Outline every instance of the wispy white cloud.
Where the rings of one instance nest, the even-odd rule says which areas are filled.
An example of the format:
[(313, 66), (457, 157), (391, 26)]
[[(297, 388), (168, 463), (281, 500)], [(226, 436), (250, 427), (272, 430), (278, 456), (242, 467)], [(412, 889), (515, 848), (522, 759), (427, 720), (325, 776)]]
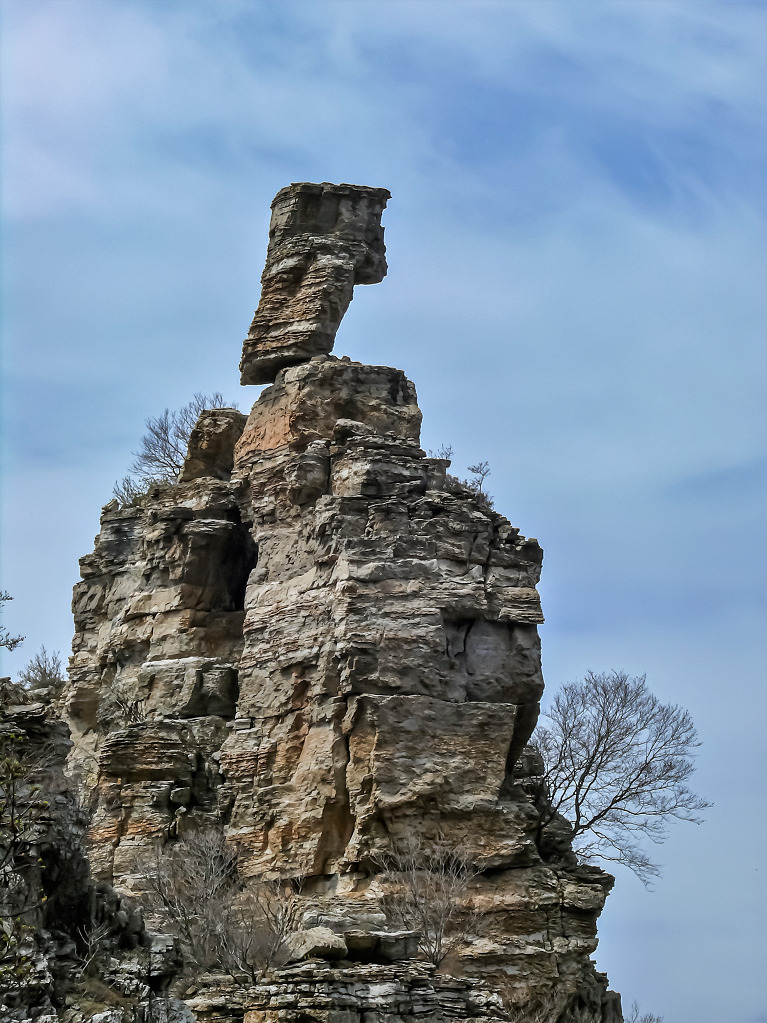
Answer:
[[(6, 490), (4, 584), (18, 596), (9, 610), (32, 651), (39, 643), (66, 648), (71, 626), (66, 610), (77, 559), (90, 546), (99, 508), (135, 448), (145, 417), (206, 387), (235, 392), (239, 345), (257, 300), (271, 195), (289, 180), (349, 180), (386, 186), (395, 194), (385, 216), (391, 271), (383, 285), (358, 291), (336, 346), (363, 361), (401, 365), (416, 382), (425, 408), (425, 444), (454, 443), (460, 470), (474, 457), (490, 458), (497, 505), (544, 542), (545, 652), (552, 680), (587, 667), (647, 668), (665, 697), (688, 703), (708, 730), (700, 764), (718, 802), (734, 801), (732, 773), (721, 783), (720, 751), (731, 738), (717, 701), (730, 657), (741, 703), (752, 698), (762, 530), (758, 525), (765, 322), (763, 181), (767, 95), (761, 42), (766, 15), (760, 4), (624, 0), (620, 3), (432, 0), (226, 0), (12, 1), (3, 5), (3, 138), (6, 271)], [(654, 987), (668, 1022), (718, 1023), (716, 1000), (704, 985), (680, 977)], [(694, 934), (687, 936), (712, 979), (721, 974), (723, 952)], [(761, 737), (743, 728), (742, 756), (752, 756)], [(665, 949), (648, 955), (647, 977), (658, 976)], [(744, 992), (744, 1019), (759, 1007), (752, 989)], [(708, 871), (719, 847), (708, 832)], [(616, 894), (609, 918), (626, 921)], [(630, 961), (614, 959), (622, 984)], [(739, 946), (739, 971), (750, 953)]]

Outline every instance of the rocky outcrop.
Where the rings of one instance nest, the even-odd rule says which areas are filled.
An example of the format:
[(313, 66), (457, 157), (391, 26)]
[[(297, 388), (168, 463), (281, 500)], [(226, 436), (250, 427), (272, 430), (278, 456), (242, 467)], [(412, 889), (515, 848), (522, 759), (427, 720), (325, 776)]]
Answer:
[(387, 271), (381, 214), (391, 194), (385, 189), (347, 185), (296, 183), (281, 190), (273, 201), (266, 264), (262, 277), (262, 297), (244, 344), (240, 367), (242, 384), (272, 383), (278, 370), (331, 352), (337, 329), (351, 301), (354, 284), (380, 283)]
[[(537, 718), (543, 684), (538, 633), (541, 549), (469, 488), (446, 476), (448, 460), (427, 457), (419, 445), (420, 417), (414, 385), (397, 369), (356, 363), (327, 354), (340, 316), (324, 321), (317, 275), (345, 265), (349, 297), (354, 274), (371, 281), (384, 265), (378, 219), (388, 192), (301, 184), (278, 194), (264, 292), (244, 364), (246, 380), (276, 378), (257, 400), (245, 424), (233, 409), (203, 413), (178, 482), (154, 488), (134, 507), (106, 506), (94, 553), (83, 559), (73, 605), (76, 627), (66, 705), (75, 743), (71, 768), (93, 794), (92, 859), (99, 876), (129, 893), (141, 887), (135, 865), (150, 845), (204, 825), (220, 828), (238, 849), (246, 877), (302, 879), (305, 930), (330, 929), (340, 940), (327, 944), (359, 964), (339, 963), (318, 1014), (300, 1000), (311, 988), (294, 987), (275, 1006), (263, 992), (242, 1010), (256, 1021), (362, 1019), (367, 996), (351, 994), (365, 963), (406, 986), (423, 986), (425, 964), (380, 965), (381, 934), (397, 929), (386, 913), (386, 891), (397, 887), (397, 851), (415, 839), (426, 861), (448, 842), (471, 866), (471, 879), (461, 896), (462, 941), (441, 970), (487, 984), (507, 1005), (530, 1006), (555, 999), (561, 1023), (618, 1023), (621, 1008), (589, 958), (596, 946), (596, 921), (613, 879), (597, 868), (577, 865), (563, 821), (542, 833), (533, 791), (540, 764), (524, 750)], [(278, 269), (291, 252), (303, 253), (291, 293)], [(435, 1001), (425, 1019), (471, 1019), (473, 1010), (441, 1010)], [(290, 295), (310, 295), (311, 315), (298, 311)], [(380, 1020), (411, 1019), (407, 1012), (381, 1011)], [(302, 324), (295, 337), (285, 325)]]
[(0, 1019), (5, 1023), (35, 1019), (51, 1023), (63, 1016), (71, 1023), (81, 1023), (97, 1017), (75, 1010), (64, 1014), (65, 1006), (75, 1001), (92, 1004), (95, 1010), (120, 1001), (130, 1012), (153, 992), (162, 990), (173, 976), (179, 960), (172, 937), (147, 933), (140, 907), (117, 894), (107, 882), (95, 883), (91, 877), (84, 840), (88, 817), (64, 771), (66, 756), (71, 746), (67, 727), (57, 714), (56, 691), (48, 689), (28, 690), (0, 678), (0, 923)]
[(418, 962), (390, 965), (347, 964), (341, 968), (316, 960), (276, 972), (265, 982), (253, 988), (222, 982), (223, 978), (204, 978), (198, 989), (186, 1002), (200, 1023), (353, 1023), (374, 1020), (378, 1023), (466, 1023), (470, 1020), (509, 1020), (497, 994), (481, 983), (436, 974), (433, 966)]

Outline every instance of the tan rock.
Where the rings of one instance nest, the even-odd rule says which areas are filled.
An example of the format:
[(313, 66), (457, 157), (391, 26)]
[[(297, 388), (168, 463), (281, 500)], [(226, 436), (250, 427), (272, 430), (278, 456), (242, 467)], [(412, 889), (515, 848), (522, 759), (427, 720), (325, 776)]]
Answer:
[(266, 264), (262, 277), (261, 299), (244, 346), (240, 367), (242, 384), (271, 383), (279, 369), (331, 352), (338, 326), (352, 298), (354, 284), (380, 283), (387, 271), (381, 214), (391, 193), (384, 189), (351, 185), (297, 183), (282, 189), (273, 200)]
[(306, 930), (300, 930), (290, 935), (286, 941), (284, 956), (284, 962), (297, 962), (305, 959), (316, 958), (331, 960), (345, 959), (348, 951), (343, 937), (326, 927), (316, 927)]
[(188, 452), (179, 478), (184, 482), (203, 477), (211, 477), (228, 480), (232, 471), (234, 445), (241, 434), (247, 418), (236, 409), (219, 408), (204, 411), (190, 434)]

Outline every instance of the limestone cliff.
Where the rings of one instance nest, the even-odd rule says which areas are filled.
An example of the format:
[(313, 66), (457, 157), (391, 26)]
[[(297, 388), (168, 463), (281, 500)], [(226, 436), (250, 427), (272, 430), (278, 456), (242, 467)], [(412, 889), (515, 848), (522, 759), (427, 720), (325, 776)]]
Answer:
[[(388, 194), (382, 189), (300, 184), (282, 190), (276, 198), (262, 299), (243, 353), (243, 381), (270, 381), (247, 418), (231, 408), (202, 413), (177, 483), (156, 486), (135, 506), (106, 505), (94, 552), (83, 559), (73, 601), (76, 627), (66, 707), (75, 745), (70, 766), (92, 796), (91, 860), (98, 876), (127, 892), (136, 891), (135, 858), (143, 849), (202, 825), (220, 828), (239, 849), (247, 877), (304, 878), (305, 926), (328, 926), (340, 936), (348, 958), (318, 974), (322, 997), (312, 1002), (299, 971), (282, 975), (275, 988), (223, 997), (229, 1016), (215, 1009), (216, 995), (188, 1003), (199, 1019), (356, 1021), (415, 1019), (415, 990), (437, 992), (419, 1019), (440, 1020), (492, 1016), (493, 990), (510, 1007), (555, 1000), (560, 1021), (617, 1023), (621, 1006), (589, 959), (596, 946), (596, 921), (613, 879), (597, 868), (578, 866), (564, 832), (542, 835), (529, 781), (537, 762), (524, 750), (536, 721), (543, 687), (538, 633), (541, 548), (447, 473), (448, 460), (427, 457), (418, 444), (421, 418), (414, 386), (400, 370), (335, 358), (329, 351), (355, 282), (379, 281), (385, 272), (380, 216)], [(381, 863), (412, 835), (421, 846), (452, 841), (478, 870), (463, 896), (468, 924), (462, 945), (436, 976), (421, 962), (384, 966), (377, 951), (388, 926), (382, 907)], [(376, 1016), (366, 1016), (374, 984), (384, 984)], [(461, 1007), (444, 1008), (461, 991)]]

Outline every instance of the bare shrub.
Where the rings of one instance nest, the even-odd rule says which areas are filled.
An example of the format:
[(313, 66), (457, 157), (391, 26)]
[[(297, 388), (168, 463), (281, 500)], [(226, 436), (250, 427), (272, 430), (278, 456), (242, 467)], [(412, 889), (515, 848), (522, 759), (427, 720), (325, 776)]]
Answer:
[(154, 483), (162, 481), (152, 479), (138, 483), (133, 477), (127, 475), (120, 481), (116, 482), (113, 488), (113, 495), (121, 505), (125, 506), (138, 504), (146, 497), (149, 487)]
[(38, 761), (37, 754), (22, 731), (5, 725), (0, 732), (0, 917), (7, 918), (24, 915), (39, 906), (36, 892), (28, 880), (37, 870), (36, 844), (43, 835), (48, 819), (48, 802), (42, 790), (40, 779), (43, 767)]
[(660, 871), (636, 839), (648, 838), (657, 844), (665, 840), (670, 818), (700, 823), (699, 811), (711, 805), (688, 789), (687, 781), (694, 771), (693, 752), (700, 744), (690, 714), (677, 705), (663, 704), (647, 689), (645, 676), (630, 678), (626, 673), (617, 671), (600, 674), (589, 672), (583, 681), (563, 685), (530, 741), (540, 751), (545, 767), (543, 782), (546, 799), (542, 801), (542, 828), (560, 814), (572, 825), (576, 851), (585, 859), (593, 857), (624, 864), (646, 883)]
[(629, 1015), (625, 1017), (625, 1023), (663, 1023), (663, 1017), (654, 1014), (646, 1013), (640, 1014), (638, 1003), (634, 1000)]
[(247, 973), (256, 980), (266, 971), (283, 963), (286, 939), (300, 928), (303, 909), (299, 897), (301, 882), (281, 882), (269, 880), (260, 880), (252, 883), (235, 897), (223, 922), (221, 933), (222, 964), (234, 971)]
[(453, 450), (452, 445), (442, 444), (436, 451), (431, 449), (428, 450), (428, 455), (430, 458), (434, 458), (446, 460), (452, 460)]
[(98, 712), (98, 720), (104, 727), (113, 724), (135, 724), (146, 720), (145, 702), (139, 698), (129, 683), (116, 677), (110, 682), (104, 685), (101, 690)]
[(177, 929), (185, 951), (192, 962), (203, 968), (208, 968), (220, 959), (219, 923), (227, 911), (237, 888), (237, 854), (216, 831), (193, 832), (177, 842), (163, 846), (158, 845), (141, 865), (141, 875), (151, 902)]
[(491, 472), (488, 461), (481, 461), (467, 467), (471, 476), (469, 485), (476, 489), (479, 494), (483, 494), (487, 497), (484, 491), (484, 481)]
[(508, 1023), (557, 1023), (561, 1015), (562, 1006), (558, 1004), (548, 1003), (548, 1004), (534, 1008), (527, 1007), (523, 1008), (512, 1008), (509, 1012), (507, 1017)]
[[(32, 955), (35, 943), (37, 915), (46, 899), (39, 886), (39, 863), (37, 844), (46, 832), (49, 821), (49, 804), (39, 782), (46, 766), (39, 751), (33, 748), (24, 733), (5, 723), (0, 723), (0, 988), (11, 990), (24, 985), (33, 971)], [(10, 688), (6, 683), (4, 693)]]
[[(494, 507), (494, 501), (491, 495), (484, 490), (485, 479), (491, 474), (488, 461), (480, 461), (468, 467), (469, 478), (461, 478), (447, 473), (445, 482), (447, 490), (456, 493), (470, 492), (485, 511), (491, 511)], [(444, 457), (452, 456), (452, 448), (444, 448), (440, 451), (448, 452)]]
[(189, 965), (202, 969), (221, 968), (234, 972), (245, 972), (255, 979), (279, 961), (286, 937), (298, 929), (301, 916), (298, 895), (299, 883), (259, 880), (245, 885), (238, 872), (236, 851), (218, 831), (200, 831), (191, 833), (175, 843), (156, 847), (150, 856), (138, 865), (151, 907), (159, 912), (178, 934)]
[(172, 411), (166, 408), (160, 416), (148, 418), (145, 422), (147, 432), (142, 436), (140, 450), (134, 453), (134, 460), (129, 469), (129, 474), (114, 486), (113, 493), (121, 504), (133, 504), (140, 500), (153, 484), (175, 482), (183, 466), (190, 434), (203, 410), (236, 406), (225, 401), (221, 393), (216, 391), (209, 395), (197, 392), (189, 403), (177, 410)]
[(34, 690), (38, 689), (59, 688), (64, 685), (65, 681), (64, 673), (59, 654), (55, 651), (49, 654), (44, 644), (19, 673), (18, 678), (20, 683), (26, 688)]
[(383, 867), (383, 880), (389, 889), (383, 900), (384, 911), (394, 924), (419, 931), (419, 948), (427, 960), (437, 966), (476, 930), (480, 921), (477, 913), (462, 904), (462, 899), (471, 881), (480, 871), (473, 865), (465, 848), (451, 844), (441, 835), (431, 842), (412, 835), (400, 843), (393, 852), (380, 858), (379, 865)]
[(103, 950), (105, 941), (113, 930), (112, 924), (107, 920), (98, 922), (92, 919), (85, 925), (77, 929), (77, 936), (80, 945), (79, 964), (75, 974), (78, 980), (85, 976), (91, 971), (96, 960)]

